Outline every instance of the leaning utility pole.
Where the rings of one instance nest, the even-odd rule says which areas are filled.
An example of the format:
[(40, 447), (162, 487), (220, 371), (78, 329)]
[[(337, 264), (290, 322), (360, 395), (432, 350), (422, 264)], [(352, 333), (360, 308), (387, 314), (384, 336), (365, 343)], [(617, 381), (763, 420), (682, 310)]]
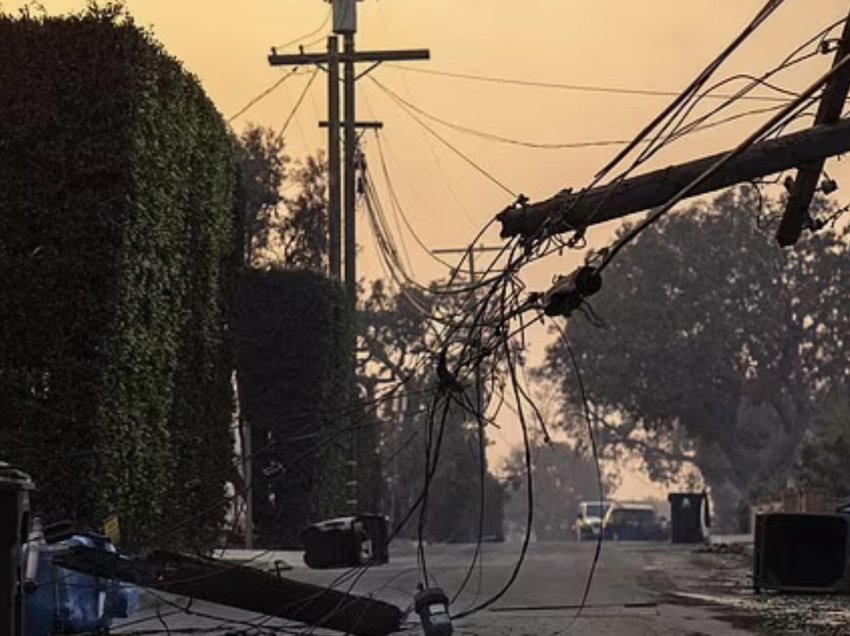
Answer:
[[(356, 81), (385, 61), (401, 61), (427, 60), (430, 56), (428, 49), (373, 51), (356, 51), (355, 36), (357, 29), (357, 0), (332, 0), (334, 33), (343, 36), (343, 53), (339, 54), (337, 36), (329, 37), (327, 53), (278, 54), (274, 48), (268, 59), (271, 66), (327, 65), (329, 79), (328, 150), (329, 164), (330, 264), (331, 276), (344, 280), (351, 308), (356, 308), (356, 226), (355, 222), (356, 190), (356, 156), (358, 123), (356, 119)], [(339, 118), (339, 62), (343, 65), (343, 91), (344, 121)], [(342, 180), (340, 179), (339, 156), (340, 127), (343, 134)], [(369, 67), (357, 76), (356, 63), (370, 63)], [(340, 276), (340, 260), (344, 261), (344, 276)], [(342, 214), (340, 214), (340, 188), (342, 192)]]
[[(825, 160), (822, 158), (800, 167), (788, 196), (785, 212), (778, 228), (776, 237), (779, 244), (784, 247), (794, 245), (797, 241), (804, 227), (815, 227), (808, 211), (823, 170)], [(850, 87), (850, 67), (846, 67), (834, 76), (826, 83), (815, 119), (814, 125), (827, 125), (836, 123), (840, 118)], [(838, 66), (850, 52), (850, 16), (847, 17), (835, 56), (833, 66)]]
[(519, 236), (529, 239), (582, 230), (586, 227), (659, 206), (666, 208), (671, 203), (816, 162), (850, 151), (850, 120), (821, 124), (806, 130), (759, 143), (754, 142), (799, 107), (822, 87), (850, 70), (850, 56), (844, 55), (830, 70), (737, 147), (729, 151), (580, 192), (565, 191), (548, 200), (529, 205), (522, 203), (506, 209), (496, 217), (502, 224), (501, 237)]

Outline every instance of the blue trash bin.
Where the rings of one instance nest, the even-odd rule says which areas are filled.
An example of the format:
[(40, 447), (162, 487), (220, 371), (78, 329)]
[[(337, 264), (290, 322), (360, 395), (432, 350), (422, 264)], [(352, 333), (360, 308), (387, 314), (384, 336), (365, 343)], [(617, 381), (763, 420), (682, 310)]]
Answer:
[[(25, 597), (25, 636), (51, 636), (55, 634), (75, 634), (91, 632), (107, 632), (115, 619), (128, 617), (138, 609), (138, 590), (130, 585), (62, 568), (53, 564), (54, 556), (65, 553), (74, 546), (83, 546), (113, 553), (117, 550), (105, 537), (93, 534), (77, 534), (65, 541), (53, 544), (38, 544), (38, 568), (34, 583), (30, 585)], [(24, 546), (24, 562), (28, 556), (30, 543)]]

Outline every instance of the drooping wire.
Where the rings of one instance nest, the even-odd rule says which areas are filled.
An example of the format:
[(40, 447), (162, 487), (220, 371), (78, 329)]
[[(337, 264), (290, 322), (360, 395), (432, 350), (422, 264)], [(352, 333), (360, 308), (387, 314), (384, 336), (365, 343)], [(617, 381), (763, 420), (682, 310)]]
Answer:
[(227, 119), (227, 123), (231, 123), (241, 116), (266, 97), (273, 92), (286, 81), (298, 72), (298, 68), (294, 68), (285, 74), (266, 89), (250, 100), (239, 110)]
[[(330, 7), (324, 19), (318, 27), (312, 31), (300, 37), (296, 38), (274, 48), (277, 49), (284, 49), (314, 37), (326, 28), (331, 18), (334, 10)], [(316, 42), (310, 43), (304, 46), (310, 46)]]
[(706, 170), (685, 186), (666, 203), (650, 214), (627, 233), (618, 239), (609, 249), (599, 265), (599, 271), (604, 270), (624, 247), (671, 210), (675, 205), (690, 194), (693, 190), (758, 141), (777, 127), (783, 125), (789, 117), (793, 118), (798, 114), (798, 110), (832, 77), (850, 64), (850, 54), (839, 61), (826, 73), (806, 89), (794, 100)]
[[(388, 63), (387, 66), (399, 69), (408, 72), (488, 83), (534, 88), (553, 89), (566, 91), (656, 97), (678, 97), (681, 92), (663, 90), (578, 84), (573, 84), (512, 78), (493, 77), (468, 73), (448, 71), (393, 63)], [(778, 98), (769, 96), (749, 96), (745, 99), (756, 101), (782, 101)], [(712, 95), (711, 99), (727, 99), (727, 95)]]
[(312, 73), (295, 103), (291, 111), (287, 117), (276, 138), (276, 142), (280, 142), (294, 118), (303, 103), (306, 96), (317, 76), (318, 72), (318, 68), (315, 68)]
[[(572, 346), (562, 326), (556, 321), (556, 329), (569, 357), (575, 376), (581, 402), (597, 479), (598, 495), (599, 501), (603, 501), (605, 497), (602, 478), (602, 473), (597, 442), (590, 411), (590, 407), (585, 385), (579, 364)], [(600, 559), (604, 537), (604, 533), (600, 532), (596, 542), (594, 553), (588, 573), (579, 606), (569, 625), (558, 634), (570, 630), (578, 619), (586, 606), (593, 583), (597, 566)]]
[(622, 150), (607, 164), (597, 173), (596, 177), (601, 178), (608, 174), (645, 138), (673, 113), (696, 94), (714, 73), (734, 52), (745, 40), (749, 38), (768, 17), (783, 4), (785, 0), (768, 0), (765, 5), (751, 22), (688, 86), (679, 96), (637, 134), (633, 141)]
[(402, 102), (397, 100), (393, 93), (389, 92), (384, 85), (373, 76), (369, 74), (368, 78), (395, 102), (403, 111), (423, 128), (475, 170), (500, 189), (505, 192), (513, 198), (517, 198), (517, 194), (500, 180), (437, 132)]

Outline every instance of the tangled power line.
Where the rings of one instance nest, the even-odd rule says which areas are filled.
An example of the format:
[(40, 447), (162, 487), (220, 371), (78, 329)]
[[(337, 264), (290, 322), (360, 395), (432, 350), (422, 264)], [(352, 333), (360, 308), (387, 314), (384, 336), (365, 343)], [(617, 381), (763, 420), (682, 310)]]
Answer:
[[(426, 423), (391, 452), (400, 454), (416, 439), (426, 439), (422, 490), (402, 517), (394, 520), (388, 543), (415, 522), (419, 539), (417, 569), (426, 587), (434, 578), (423, 539), (434, 480), (444, 449), (452, 409), (461, 410), (482, 436), (506, 404), (515, 414), (522, 434), (527, 520), (519, 555), (505, 580), (491, 596), (454, 613), (453, 619), (467, 618), (495, 605), (515, 583), (525, 560), (532, 535), (535, 502), (532, 438), (536, 429), (544, 440), (550, 440), (546, 422), (522, 373), (525, 334), (531, 326), (547, 320), (543, 294), (529, 293), (520, 275), (528, 265), (566, 249), (583, 249), (586, 227), (573, 228), (570, 238), (560, 238), (545, 225), (534, 237), (512, 238), (488, 261), (478, 280), (459, 281), (462, 271), (480, 237), (493, 226), (490, 221), (471, 242), (457, 265), (449, 267), (446, 280), (437, 286), (416, 280), (401, 234), (403, 225), (421, 249), (431, 252), (415, 230), (393, 185), (379, 137), (376, 133), (377, 161), (390, 204), (385, 204), (364, 156), (358, 191), (386, 275), (400, 293), (429, 324), (422, 336), (422, 352), (409, 367), (408, 372), (366, 408), (369, 412), (389, 403), (417, 374), (433, 369), (434, 383), (422, 394), (427, 398)], [(767, 120), (733, 150), (737, 153), (780, 131), (807, 112), (818, 97), (818, 82), (799, 94), (776, 85), (775, 76), (822, 53), (832, 31), (845, 21), (837, 21), (806, 41), (768, 72), (757, 76), (737, 75), (709, 84), (723, 64), (783, 4), (783, 0), (769, 0), (748, 25), (682, 92), (604, 90), (673, 97), (672, 102), (631, 140), (593, 143), (623, 147), (578, 195), (607, 179), (614, 187), (664, 149), (695, 132), (750, 116), (771, 115)], [(576, 144), (535, 144), (464, 126), (433, 115), (397, 94), (380, 81), (371, 77), (374, 84), (414, 121), (521, 207), (527, 201), (426, 123), (426, 119), (448, 128), (492, 141), (548, 149), (584, 146)], [(588, 262), (598, 274), (635, 238), (688, 194), (691, 183), (667, 203)], [(576, 355), (563, 327), (557, 329), (573, 366), (591, 453), (596, 466), (599, 494), (603, 500), (602, 471), (587, 395)], [(363, 422), (350, 416), (364, 411), (360, 403), (348, 413), (326, 414), (330, 432), (316, 442), (314, 449), (333, 442)], [(460, 79), (573, 90), (603, 90), (599, 87), (557, 85), (410, 68), (406, 70)], [(375, 559), (341, 573), (326, 589), (353, 589), (376, 563)], [(591, 591), (602, 548), (602, 537), (598, 539), (578, 609), (563, 631), (568, 631), (580, 616)], [(481, 559), (482, 525), (479, 517), (476, 547), (462, 582), (453, 597), (457, 602)], [(268, 626), (269, 616), (240, 622), (246, 631), (306, 633), (291, 626), (280, 628)], [(477, 408), (467, 394), (478, 371), (484, 371), (486, 389), (482, 409)], [(729, 114), (729, 108), (746, 100), (772, 103), (752, 110)], [(486, 461), (481, 443), (478, 454), (480, 489), (483, 494)], [(291, 467), (292, 461), (265, 476), (276, 480)], [(254, 456), (274, 456), (274, 446), (258, 448)], [(694, 114), (710, 100), (712, 107), (702, 114)], [(761, 88), (773, 91), (770, 96), (752, 94)], [(584, 309), (583, 298), (569, 310)], [(741, 82), (734, 92), (718, 92)], [(389, 214), (395, 215), (396, 233)]]

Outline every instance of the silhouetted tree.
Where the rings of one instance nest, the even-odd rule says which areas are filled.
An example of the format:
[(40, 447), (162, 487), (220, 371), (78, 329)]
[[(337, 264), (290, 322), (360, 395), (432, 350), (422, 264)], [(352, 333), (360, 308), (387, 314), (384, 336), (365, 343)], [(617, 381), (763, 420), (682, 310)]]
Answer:
[[(713, 491), (721, 518), (730, 519), (733, 510), (750, 491), (787, 475), (823, 396), (850, 378), (850, 314), (843, 307), (850, 295), (850, 262), (846, 240), (829, 229), (805, 238), (793, 251), (778, 249), (771, 230), (759, 229), (753, 219), (759, 202), (752, 189), (725, 192), (710, 204), (700, 204), (665, 218), (624, 249), (605, 274), (604, 288), (591, 304), (607, 325), (598, 329), (579, 316), (568, 321), (567, 333), (577, 352), (600, 441), (610, 455), (627, 449), (642, 454), (655, 480), (675, 477), (686, 462), (696, 465)], [(558, 385), (566, 398), (562, 420), (568, 428), (579, 422), (580, 398), (570, 360), (561, 341), (549, 347), (542, 376)]]
[(280, 252), (279, 266), (289, 269), (300, 269), (324, 273), (327, 267), (329, 240), (327, 192), (327, 164), (321, 152), (315, 157), (308, 157), (304, 163), (299, 165), (292, 176), (298, 192), (292, 199), (286, 199), (286, 213), (277, 229)]
[(270, 129), (250, 124), (239, 137), (237, 147), (237, 159), (240, 173), (241, 201), (244, 231), (243, 244), (244, 263), (249, 267), (258, 265), (258, 256), (270, 247), (270, 242), (277, 219), (279, 207), (283, 200), (281, 191), (286, 175), (286, 170), (289, 159), (285, 154), (285, 145), (283, 139)]

